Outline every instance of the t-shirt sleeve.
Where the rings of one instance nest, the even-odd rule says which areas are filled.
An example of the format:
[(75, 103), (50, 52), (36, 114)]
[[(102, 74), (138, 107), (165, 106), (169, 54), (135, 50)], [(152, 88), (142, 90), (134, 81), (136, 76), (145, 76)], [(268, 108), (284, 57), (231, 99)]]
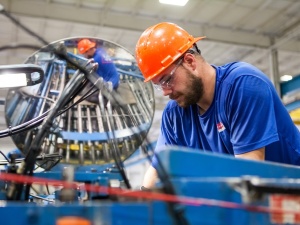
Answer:
[(154, 154), (152, 158), (152, 162), (151, 164), (156, 170), (158, 166), (158, 164), (157, 153), (159, 152), (161, 147), (166, 145), (166, 142), (163, 134), (161, 133), (160, 133), (158, 138), (154, 152)]
[(152, 159), (152, 166), (157, 169), (158, 163), (157, 155), (163, 146), (177, 144), (175, 139), (173, 138), (177, 135), (174, 134), (174, 131), (171, 125), (173, 124), (172, 121), (172, 114), (169, 110), (169, 104), (165, 109), (162, 115), (161, 127), (161, 131), (158, 138)]
[(227, 108), (231, 134), (230, 138), (233, 146), (234, 154), (240, 154), (248, 152), (265, 146), (278, 140), (278, 138), (274, 106), (272, 87), (270, 83), (259, 77), (246, 75), (238, 78), (232, 86), (228, 96), (229, 104)]

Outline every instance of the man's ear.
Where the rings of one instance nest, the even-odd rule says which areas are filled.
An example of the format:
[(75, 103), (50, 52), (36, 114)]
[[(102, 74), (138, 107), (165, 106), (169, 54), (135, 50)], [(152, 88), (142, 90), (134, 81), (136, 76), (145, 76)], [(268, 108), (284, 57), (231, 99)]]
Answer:
[(186, 65), (188, 67), (192, 69), (193, 70), (197, 69), (196, 68), (196, 60), (195, 55), (194, 55), (190, 53), (186, 53), (184, 56), (183, 61)]

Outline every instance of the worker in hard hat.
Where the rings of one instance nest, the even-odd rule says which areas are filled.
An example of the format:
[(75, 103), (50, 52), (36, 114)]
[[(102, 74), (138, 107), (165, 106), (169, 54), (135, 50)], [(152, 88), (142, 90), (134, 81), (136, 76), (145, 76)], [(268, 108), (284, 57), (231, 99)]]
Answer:
[(113, 62), (110, 57), (102, 46), (96, 46), (96, 43), (88, 39), (83, 39), (78, 42), (78, 43), (77, 47), (80, 54), (89, 59), (93, 57), (94, 61), (98, 63), (98, 68), (96, 72), (107, 82), (112, 82), (113, 89), (117, 89), (119, 85), (119, 75), (116, 68), (114, 63)]
[[(143, 32), (136, 45), (136, 57), (137, 63), (146, 81), (151, 81), (157, 89), (162, 91), (162, 94), (171, 98), (163, 112), (161, 124), (161, 132), (158, 139), (155, 153), (159, 151), (160, 146), (169, 145), (182, 146), (214, 152), (233, 155), (238, 158), (257, 160), (264, 160), (295, 165), (300, 165), (300, 133), (291, 119), (289, 114), (278, 95), (274, 86), (265, 74), (254, 66), (244, 62), (232, 62), (221, 66), (211, 65), (205, 60), (197, 46), (196, 42), (201, 41), (204, 37), (194, 37), (185, 30), (173, 23), (163, 22), (150, 27)], [(151, 166), (146, 173), (143, 184), (144, 188), (152, 188), (156, 182), (158, 163), (156, 155), (154, 155)]]

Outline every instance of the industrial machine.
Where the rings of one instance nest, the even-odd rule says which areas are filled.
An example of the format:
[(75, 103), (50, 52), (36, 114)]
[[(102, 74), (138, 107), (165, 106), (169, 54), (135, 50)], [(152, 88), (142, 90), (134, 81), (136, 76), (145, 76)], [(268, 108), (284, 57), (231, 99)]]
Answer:
[[(147, 135), (152, 122), (154, 110), (154, 96), (151, 83), (144, 83), (132, 54), (117, 44), (109, 41), (91, 37), (77, 37), (60, 40), (46, 45), (34, 53), (26, 60), (25, 64), (37, 66), (43, 70), (44, 75), (42, 80), (32, 86), (18, 87), (9, 89), (5, 104), (5, 112), (8, 129), (0, 131), (0, 137), (11, 136), (17, 148), (1, 161), (2, 169), (0, 173), (0, 206), (1, 224), (48, 225), (78, 225), (163, 224), (199, 224), (208, 225), (241, 224), (300, 224), (300, 168), (287, 165), (238, 159), (224, 155), (219, 155), (199, 150), (169, 146), (158, 153), (159, 168), (158, 172), (160, 180), (153, 190), (143, 191), (133, 188), (126, 172), (126, 163), (138, 154), (150, 160), (153, 143), (147, 142)], [(120, 84), (117, 90), (113, 89), (111, 83), (107, 82), (95, 72), (99, 65), (92, 59), (87, 59), (78, 53), (76, 48), (78, 41), (84, 38), (89, 38), (103, 47), (112, 61), (120, 77)]]

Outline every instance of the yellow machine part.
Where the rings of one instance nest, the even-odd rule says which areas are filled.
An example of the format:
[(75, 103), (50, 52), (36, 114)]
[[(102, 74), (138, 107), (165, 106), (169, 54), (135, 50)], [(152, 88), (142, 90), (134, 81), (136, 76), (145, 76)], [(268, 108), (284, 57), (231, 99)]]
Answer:
[(292, 111), (291, 110), (290, 115), (293, 121), (296, 125), (300, 125), (300, 109), (297, 109)]

